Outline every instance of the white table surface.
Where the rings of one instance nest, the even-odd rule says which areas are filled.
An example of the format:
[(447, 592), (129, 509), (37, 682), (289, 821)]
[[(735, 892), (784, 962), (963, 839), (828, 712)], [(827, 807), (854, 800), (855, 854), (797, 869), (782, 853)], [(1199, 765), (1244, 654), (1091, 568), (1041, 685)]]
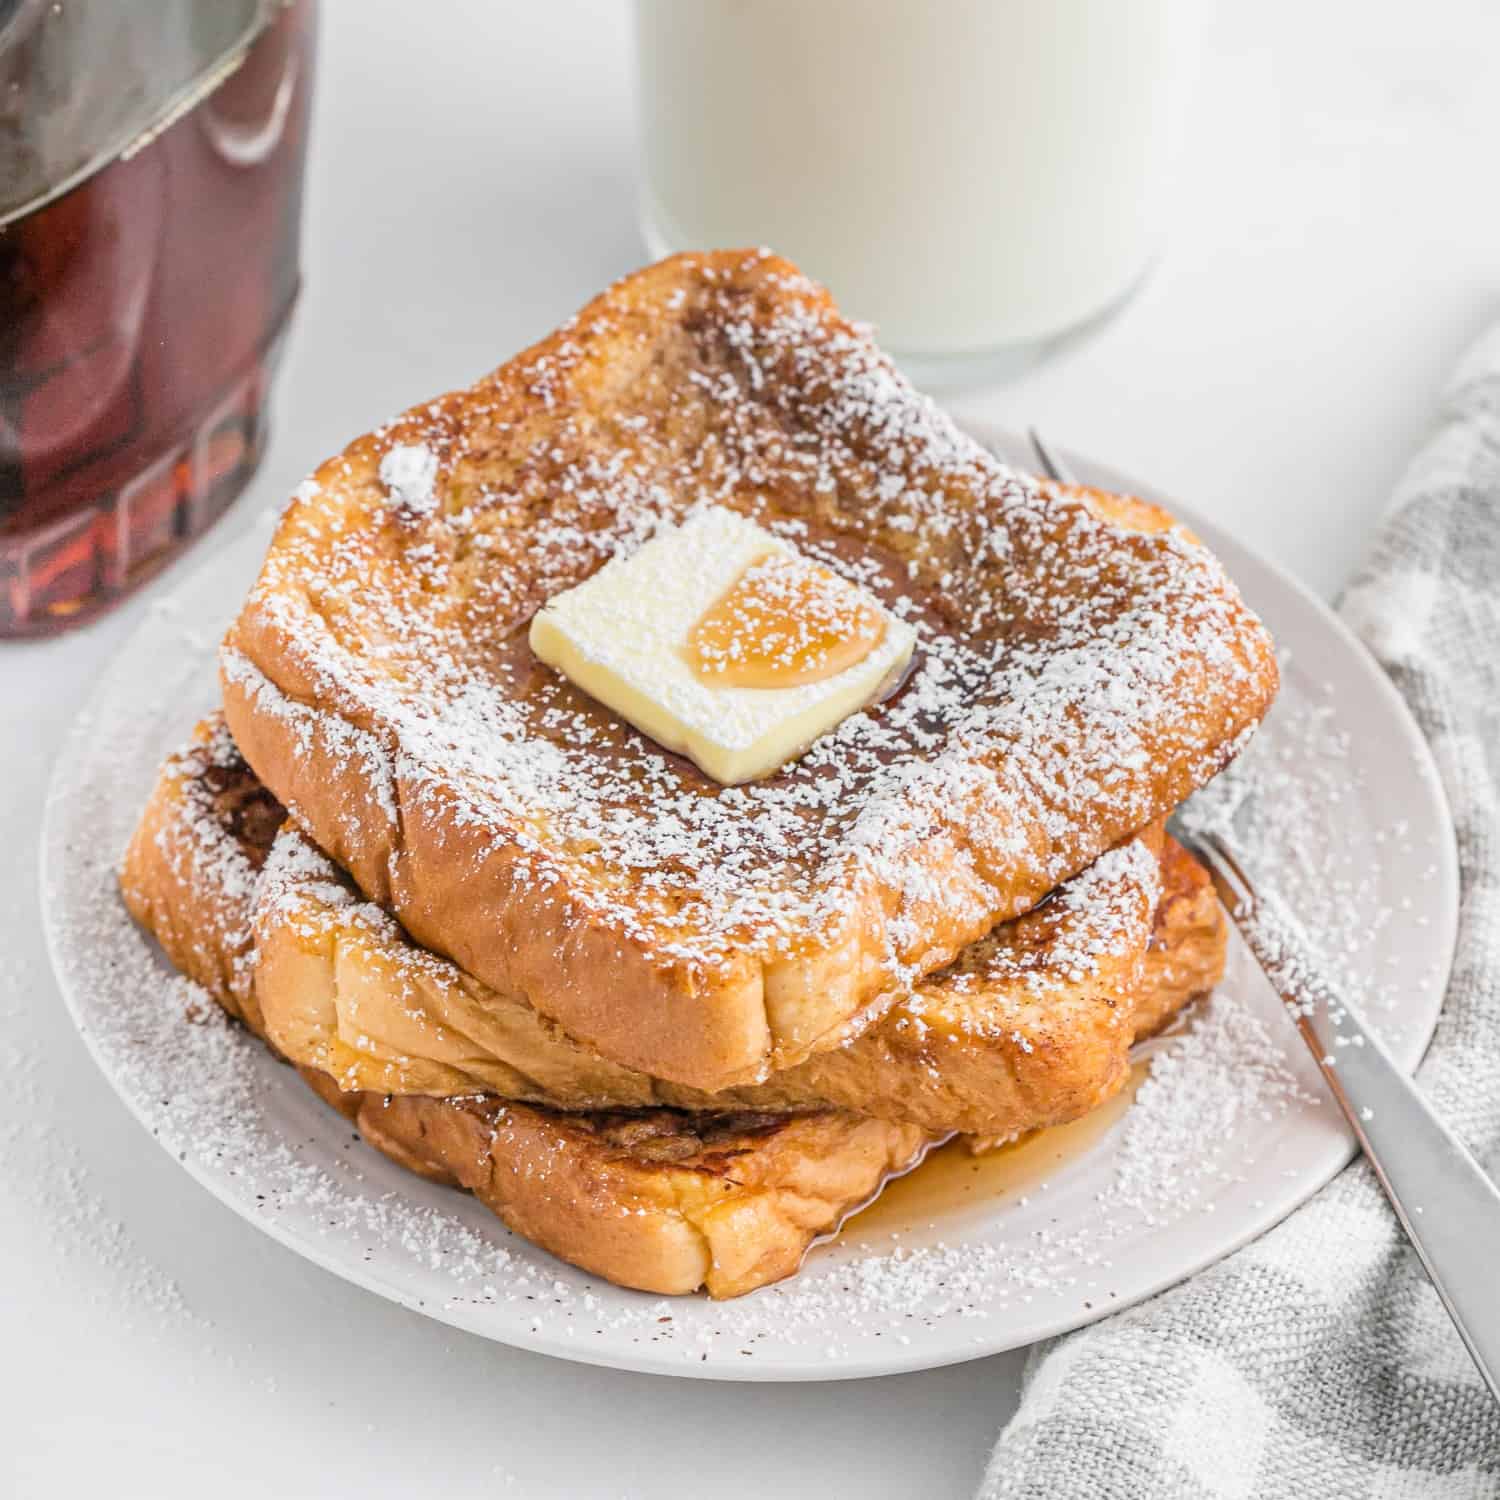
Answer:
[[(93, 680), (167, 577), (105, 621), (56, 642), (0, 648), (0, 1495), (255, 1495), (794, 1496), (966, 1496), (994, 1433), (1015, 1404), (1023, 1354), (918, 1375), (805, 1387), (731, 1386), (596, 1371), (481, 1342), (353, 1289), (270, 1242), (200, 1191), (141, 1131), (93, 1070), (60, 1005), (41, 943), (35, 876), (39, 815), (54, 749)], [(1327, 594), (1347, 577), (1461, 347), (1500, 310), (1500, 197), (1492, 188), (1500, 133), (1500, 11), (1486, 0), (1430, 0), (1426, 6), (1225, 2), (1216, 6), (1176, 231), (1155, 278), (1111, 325), (1020, 378), (953, 400), (959, 411), (1042, 429), (1189, 498)], [(351, 436), (408, 403), (471, 378), (543, 332), (644, 255), (635, 232), (629, 14), (617, 0), (541, 5), (329, 0), (324, 17), (305, 244), (306, 288), (279, 387), (271, 448), (259, 478), (231, 518), (185, 562), (193, 567)]]

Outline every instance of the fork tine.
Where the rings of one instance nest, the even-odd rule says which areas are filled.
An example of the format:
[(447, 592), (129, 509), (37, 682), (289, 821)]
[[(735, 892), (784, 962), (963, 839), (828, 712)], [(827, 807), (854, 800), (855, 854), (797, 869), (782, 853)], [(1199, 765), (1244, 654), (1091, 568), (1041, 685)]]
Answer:
[(1060, 461), (1051, 451), (1035, 427), (1028, 427), (1029, 440), (1039, 462), (1042, 472), (1058, 483), (1072, 485), (1078, 482), (1066, 464)]

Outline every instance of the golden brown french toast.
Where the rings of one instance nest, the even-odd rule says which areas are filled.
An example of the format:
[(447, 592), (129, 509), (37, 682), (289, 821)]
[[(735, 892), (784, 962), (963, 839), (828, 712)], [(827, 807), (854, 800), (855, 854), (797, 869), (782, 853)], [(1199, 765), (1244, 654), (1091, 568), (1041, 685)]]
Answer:
[[(492, 993), (520, 998), (600, 1058), (698, 1090), (752, 1084), (841, 1045), (851, 1029), (1171, 808), (1232, 758), (1276, 691), (1272, 643), (1213, 557), (1160, 510), (1125, 498), (1048, 487), (1006, 470), (915, 391), (859, 329), (789, 263), (759, 251), (675, 257), (617, 283), (556, 333), (473, 386), (415, 408), (325, 463), (293, 499), (221, 658), (225, 711), (245, 757), (313, 839), (423, 946), (452, 959)], [(532, 656), (526, 628), (540, 606), (706, 501), (746, 514), (918, 626), (915, 664), (895, 695), (850, 718), (768, 779), (725, 789), (600, 707)]]
[[(318, 1094), (353, 1121), (368, 1142), (411, 1171), (471, 1190), (510, 1227), (569, 1262), (620, 1284), (669, 1295), (703, 1289), (716, 1298), (738, 1295), (795, 1272), (810, 1244), (872, 1198), (888, 1178), (914, 1166), (937, 1137), (917, 1127), (829, 1109), (778, 1115), (741, 1111), (687, 1113), (664, 1109), (565, 1114), (492, 1097), (439, 1098), (343, 1092), (327, 1074), (305, 1066), (297, 1071)], [(279, 822), (283, 812), (239, 763), (234, 777), (217, 774), (233, 745), (204, 735), (191, 759), (175, 758), (163, 776), (184, 775), (180, 796), (154, 795), (122, 863), (121, 888), (132, 914), (158, 938), (171, 961), (258, 1035), (264, 1036), (253, 963), (252, 897), (269, 838), (264, 821)]]
[(560, 1113), (483, 1096), (451, 1100), (340, 1093), (326, 1076), (303, 1070), (318, 1094), (354, 1121), (367, 1140), (391, 1158), (426, 1177), (468, 1189), (511, 1228), (566, 1261), (620, 1284), (656, 1293), (685, 1294), (702, 1288), (715, 1298), (735, 1297), (795, 1273), (812, 1244), (873, 1198), (887, 1180), (917, 1165), (934, 1139), (913, 1126), (895, 1126), (856, 1114), (828, 1110), (795, 1115), (684, 1113), (661, 1109), (619, 1113)]
[[(640, 1107), (775, 1110), (841, 1107), (946, 1133), (957, 1131), (1001, 1138), (1079, 1116), (1115, 1090), (1125, 1077), (1128, 1046), (1218, 979), (1223, 959), (1223, 922), (1197, 863), (1167, 842), (1165, 882), (1158, 861), (1164, 844), (1158, 827), (1106, 854), (1032, 912), (997, 929), (892, 1005), (863, 1033), (761, 1083), (716, 1094), (690, 1090), (602, 1059), (519, 999), (494, 993), (453, 964), (413, 944), (389, 915), (360, 899), (348, 880), (297, 828), (263, 815), (241, 838), (260, 872), (254, 895), (254, 996), (268, 1037), (285, 1057), (329, 1076), (345, 1091), (443, 1096), (482, 1092), (569, 1109)], [(234, 749), (221, 718), (202, 724), (192, 745), (166, 763), (137, 837), (151, 842), (144, 862), (166, 857), (186, 867), (201, 858), (202, 824), (226, 808), (267, 795)]]
[(1149, 1037), (1170, 1023), (1187, 1003), (1201, 996), (1224, 976), (1229, 925), (1206, 870), (1188, 850), (1169, 837), (1164, 840), (1161, 864), (1162, 895), (1153, 933), (1144, 958), (1134, 1017), (1136, 1039)]

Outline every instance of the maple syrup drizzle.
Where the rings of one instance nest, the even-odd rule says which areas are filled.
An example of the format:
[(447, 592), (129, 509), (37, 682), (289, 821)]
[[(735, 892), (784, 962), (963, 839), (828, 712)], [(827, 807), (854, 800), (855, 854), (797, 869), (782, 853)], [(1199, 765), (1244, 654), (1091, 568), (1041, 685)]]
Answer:
[(685, 658), (699, 679), (717, 687), (787, 688), (826, 680), (857, 664), (879, 645), (887, 630), (884, 612), (862, 590), (825, 568), (798, 556), (772, 551), (753, 561), (732, 585), (699, 619), (683, 648)]
[(1107, 1101), (1079, 1119), (1029, 1133), (983, 1155), (973, 1156), (963, 1139), (956, 1138), (934, 1148), (915, 1168), (890, 1180), (872, 1202), (844, 1220), (836, 1238), (861, 1243), (884, 1239), (892, 1231), (905, 1233), (925, 1228), (951, 1212), (969, 1210), (992, 1200), (998, 1207), (1037, 1188), (1069, 1163), (1086, 1154), (1122, 1119), (1149, 1070), (1149, 1058), (1133, 1062), (1125, 1085)]

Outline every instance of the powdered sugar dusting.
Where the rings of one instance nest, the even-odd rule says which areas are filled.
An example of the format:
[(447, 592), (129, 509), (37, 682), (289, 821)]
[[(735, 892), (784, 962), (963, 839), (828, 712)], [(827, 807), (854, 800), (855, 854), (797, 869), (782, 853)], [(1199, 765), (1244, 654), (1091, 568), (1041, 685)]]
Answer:
[[(1263, 1016), (1246, 1011), (1239, 973), (1187, 1033), (1167, 1040), (1117, 1136), (1112, 1173), (1086, 1217), (1055, 1228), (1015, 1204), (997, 1218), (912, 1231), (882, 1247), (860, 1242), (856, 1226), (846, 1244), (815, 1253), (797, 1279), (733, 1304), (666, 1302), (601, 1286), (520, 1242), (457, 1194), (428, 1187), (347, 1145), (348, 1129), (189, 985), (172, 979), (117, 904), (107, 850), (79, 845), (72, 849), (60, 936), (73, 981), (108, 1003), (90, 1006), (90, 1042), (160, 1141), (232, 1192), (252, 1195), (251, 1214), (306, 1245), (309, 1233), (346, 1264), (349, 1255), (383, 1285), (406, 1285), (417, 1271), (444, 1314), (462, 1321), (496, 1317), (510, 1336), (552, 1347), (598, 1340), (654, 1350), (666, 1367), (703, 1361), (749, 1364), (770, 1348), (842, 1353), (873, 1339), (897, 1341), (955, 1319), (985, 1343), (987, 1331), (1049, 1299), (1108, 1298), (1114, 1257), (1143, 1232), (1157, 1234), (1206, 1209), (1245, 1175), (1255, 1142), (1306, 1100)], [(76, 823), (121, 816), (112, 775), (79, 789), (73, 808)], [(1272, 765), (1289, 741), (1280, 723), (1265, 738)]]
[[(565, 1356), (732, 1377), (869, 1373), (993, 1351), (1121, 1306), (1214, 1256), (1251, 1228), (1272, 1222), (1336, 1165), (1342, 1137), (1301, 1099), (1300, 1046), (1236, 956), (1225, 984), (1188, 1033), (1150, 1044), (1162, 1054), (1124, 1123), (1086, 1157), (1063, 1163), (1026, 1194), (908, 1227), (899, 1238), (862, 1239), (857, 1218), (842, 1243), (817, 1251), (796, 1280), (731, 1305), (654, 1298), (607, 1287), (532, 1250), (460, 1194), (427, 1186), (352, 1141), (347, 1127), (258, 1046), (206, 1009), (203, 1025), (183, 1024), (190, 993), (171, 981), (117, 903), (112, 869), (162, 755), (214, 701), (213, 671), (201, 669), (190, 684), (162, 670), (219, 629), (251, 561), (243, 551), (206, 572), (176, 615), (159, 614), (111, 671), (93, 718), (72, 741), (59, 772), (44, 902), (65, 987), (101, 1064), (150, 1127), (183, 1151), (185, 1164), (247, 1217), (352, 1278), (481, 1333)], [(1421, 821), (1384, 771), (1375, 738), (1347, 740), (1346, 702), (1360, 703), (1358, 682), (1341, 675), (1339, 694), (1296, 674), (1249, 760), (1245, 771), (1275, 767), (1247, 839), (1265, 850), (1256, 875), (1288, 871), (1323, 944), (1339, 951), (1369, 1010), (1389, 1016), (1397, 1040), (1431, 1021), (1442, 971), (1427, 870), (1441, 829)], [(1241, 1061), (1267, 1058), (1269, 1045), (1280, 1057), (1248, 1094), (1240, 1095)], [(1206, 1146), (1197, 1119), (1227, 1138), (1207, 1173), (1196, 1165)], [(1413, 961), (1409, 933), (1433, 933), (1433, 970)], [(1250, 1010), (1261, 1028), (1236, 1026), (1234, 1011)], [(1168, 1074), (1163, 1059), (1182, 1053), (1182, 1066)], [(1243, 1101), (1226, 1123), (1228, 1093)], [(1363, 879), (1388, 878), (1370, 897)]]
[[(1348, 730), (1343, 726), (1331, 685), (1309, 677), (1312, 688), (1294, 710), (1275, 713), (1252, 750), (1194, 798), (1183, 813), (1188, 826), (1221, 832), (1262, 893), (1264, 903), (1280, 911), (1305, 955), (1303, 964), (1333, 990), (1351, 996), (1389, 1039), (1403, 1023), (1407, 996), (1384, 975), (1372, 983), (1365, 972), (1369, 952), (1390, 932), (1399, 931), (1415, 903), (1408, 892), (1390, 901), (1384, 867), (1389, 863), (1411, 870), (1413, 880), (1431, 879), (1438, 867), (1431, 832), (1418, 830), (1404, 817), (1375, 822), (1370, 831), (1376, 857), (1351, 869), (1339, 852), (1320, 841), (1287, 833), (1353, 815), (1367, 797)], [(1299, 663), (1287, 652), (1282, 670), (1294, 673)], [(1419, 926), (1415, 939), (1424, 945), (1428, 939)]]
[[(258, 830), (269, 848), (253, 891), (241, 880), (230, 856), (246, 858), (227, 822), (215, 822), (205, 779), (217, 779), (200, 746), (168, 763), (164, 785), (174, 791), (182, 815), (165, 823), (156, 840), (174, 867), (197, 869), (199, 891), (227, 871), (226, 905), (253, 908), (257, 943), (281, 949), (289, 937), (304, 956), (322, 952), (335, 1005), (313, 1018), (297, 990), (311, 982), (306, 958), (289, 971), (272, 962), (256, 974), (256, 1000), (273, 1038), (294, 1060), (334, 1075), (345, 1089), (424, 1093), (478, 1090), (572, 1109), (666, 1105), (697, 1110), (839, 1107), (921, 1125), (934, 1133), (1008, 1131), (1025, 1126), (1007, 1086), (1016, 1048), (1029, 1053), (1036, 1034), (1061, 1070), (1064, 1088), (1080, 1086), (1079, 1068), (1103, 1079), (1134, 1031), (1135, 1007), (1125, 1001), (1139, 983), (1162, 892), (1161, 864), (1145, 840), (1128, 840), (1058, 890), (1041, 908), (970, 945), (955, 963), (928, 977), (835, 1052), (728, 1096), (703, 1094), (603, 1060), (518, 999), (487, 990), (449, 961), (413, 943), (385, 910), (361, 899), (349, 879), (293, 825)], [(340, 1001), (343, 973), (382, 976), (357, 984), (348, 1009)], [(1063, 1039), (1064, 1007), (1072, 1007), (1086, 1035)], [(258, 787), (250, 768), (236, 758), (233, 786)], [(1031, 1110), (1046, 1112), (1047, 1085), (1038, 1078)], [(215, 718), (206, 746), (227, 743), (221, 720)], [(472, 1007), (477, 1003), (489, 1020), (476, 1027)], [(1113, 1050), (1096, 1028), (1117, 1034)]]
[[(1199, 783), (1218, 767), (1269, 686), (1264, 637), (1204, 548), (1146, 516), (1137, 531), (1002, 467), (906, 382), (863, 332), (828, 318), (813, 286), (755, 255), (741, 264), (703, 265), (686, 289), (691, 308), (648, 337), (621, 302), (591, 309), (551, 346), (453, 402), (410, 412), (385, 435), (380, 470), (414, 445), (440, 454), (439, 503), (414, 536), (365, 503), (358, 460), (334, 460), (320, 481), (349, 508), (295, 507), (251, 599), (250, 613), (296, 656), (296, 679), (315, 691), (321, 719), (370, 725), (392, 767), (405, 817), (491, 831), (508, 852), (507, 880), (586, 892), (590, 915), (665, 960), (716, 966), (835, 942), (860, 903), (896, 893), (876, 959), (898, 981), (933, 963), (936, 917), (958, 948), (1166, 808), (1164, 786)], [(919, 656), (904, 688), (885, 704), (850, 717), (780, 776), (724, 792), (710, 786), (537, 667), (515, 636), (538, 606), (698, 504), (736, 508), (876, 596), (919, 631)], [(298, 715), (283, 662), (229, 651), (224, 667), (264, 715)], [(581, 405), (574, 382), (599, 343), (615, 351), (618, 398), (601, 414)], [(314, 836), (331, 843), (327, 810), (306, 808)], [(513, 416), (518, 388), (528, 399), (526, 423)]]
[(40, 971), (7, 955), (0, 955), (0, 1078), (5, 1106), (0, 1113), (0, 1152), (5, 1162), (6, 1217), (10, 1233), (40, 1230), (59, 1285), (59, 1294), (76, 1299), (87, 1284), (97, 1282), (92, 1297), (111, 1301), (111, 1318), (135, 1327), (143, 1319), (152, 1331), (168, 1320), (202, 1323), (185, 1301), (178, 1284), (147, 1257), (126, 1224), (110, 1206), (79, 1145), (48, 1118), (48, 1107), (56, 1093), (56, 1071), (40, 1053), (30, 1029), (30, 1010), (48, 987)]
[[(437, 455), (422, 444), (402, 444), (391, 447), (383, 456), (378, 471), (381, 482), (386, 486), (393, 501), (415, 515), (430, 514), (437, 505), (436, 483), (439, 465)], [(299, 491), (299, 500), (306, 499)]]

